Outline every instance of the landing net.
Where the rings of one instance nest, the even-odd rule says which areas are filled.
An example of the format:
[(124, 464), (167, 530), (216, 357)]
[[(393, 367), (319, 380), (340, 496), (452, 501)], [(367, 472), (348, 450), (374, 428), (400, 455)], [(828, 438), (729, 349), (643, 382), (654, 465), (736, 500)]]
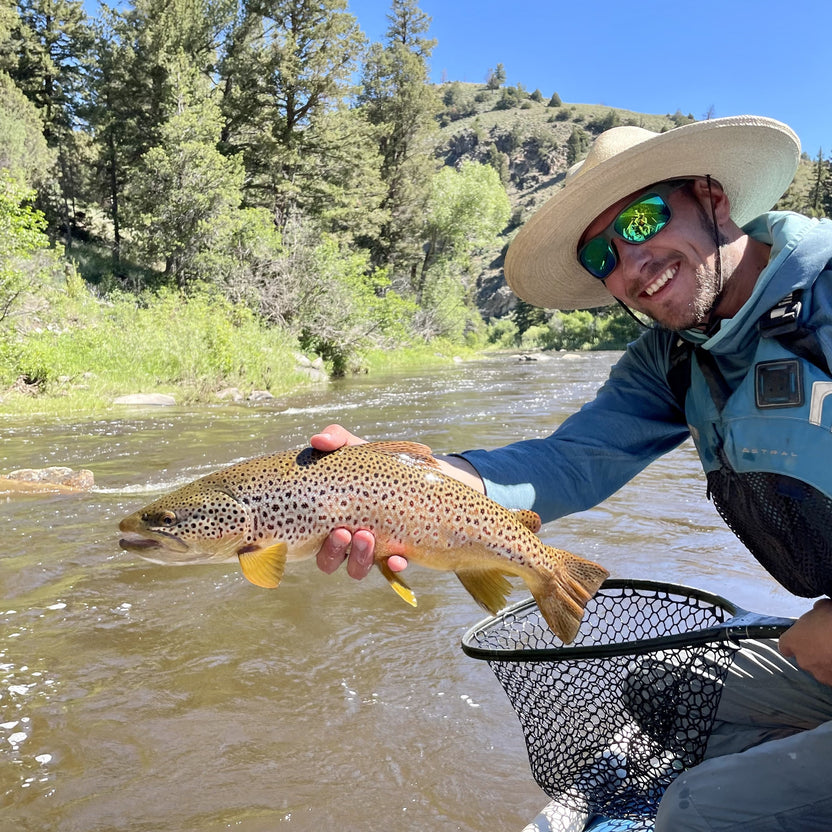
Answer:
[(609, 580), (589, 603), (579, 634), (572, 645), (566, 646), (550, 631), (533, 600), (522, 602), (472, 628), (463, 639), (463, 650), (470, 656), (487, 660), (516, 710), (524, 733), (533, 776), (549, 797), (572, 809), (617, 818), (654, 818), (662, 794), (679, 773), (702, 760), (728, 670), (739, 644), (737, 638), (778, 634), (782, 628), (731, 628), (741, 610), (723, 598), (685, 587), (658, 582)]

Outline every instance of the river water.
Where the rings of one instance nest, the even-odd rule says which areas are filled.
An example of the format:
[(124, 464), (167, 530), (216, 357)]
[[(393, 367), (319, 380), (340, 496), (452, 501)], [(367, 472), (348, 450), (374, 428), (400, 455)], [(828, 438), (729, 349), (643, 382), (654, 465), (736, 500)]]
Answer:
[[(545, 435), (594, 393), (617, 353), (589, 353), (533, 362), (501, 357), (418, 373), (352, 379), (264, 404), (185, 408), (113, 409), (109, 417), (80, 423), (49, 419), (22, 421), (0, 415), (0, 470), (57, 465), (91, 468), (97, 481), (91, 494), (4, 498), (0, 598), (0, 826), (18, 832), (195, 832), (293, 830), (520, 830), (547, 800), (530, 776), (519, 723), (487, 664), (468, 658), (459, 649), (461, 635), (483, 615), (453, 575), (413, 567), (408, 578), (419, 599), (419, 609), (408, 608), (375, 573), (362, 582), (319, 572), (311, 561), (291, 564), (278, 591), (248, 585), (234, 565), (171, 567), (150, 564), (118, 549), (117, 522), (159, 494), (219, 467), (262, 453), (300, 447), (314, 431), (337, 420), (366, 438), (414, 438), (441, 452), (500, 445), (519, 438)], [(540, 535), (549, 542), (603, 563), (614, 576), (665, 579), (713, 590), (752, 610), (791, 615), (805, 607), (777, 587), (727, 531), (704, 496), (704, 481), (690, 443), (655, 464), (598, 508), (544, 526)]]

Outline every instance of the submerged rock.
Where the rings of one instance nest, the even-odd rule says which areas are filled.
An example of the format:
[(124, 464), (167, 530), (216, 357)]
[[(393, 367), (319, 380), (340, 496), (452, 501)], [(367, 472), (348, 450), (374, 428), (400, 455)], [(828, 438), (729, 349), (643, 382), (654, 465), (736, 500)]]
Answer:
[(274, 395), (270, 391), (264, 390), (254, 390), (248, 397), (248, 402), (257, 402), (270, 401), (275, 399)]

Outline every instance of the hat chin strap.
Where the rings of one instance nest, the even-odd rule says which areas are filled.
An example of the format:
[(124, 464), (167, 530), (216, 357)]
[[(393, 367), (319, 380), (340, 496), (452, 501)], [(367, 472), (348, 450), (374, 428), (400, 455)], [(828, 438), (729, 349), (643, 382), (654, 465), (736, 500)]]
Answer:
[(617, 297), (613, 296), (616, 302), (638, 325), (644, 329), (648, 329), (652, 327), (652, 323), (646, 323), (637, 316), (632, 309), (619, 299)]
[[(710, 175), (706, 175), (711, 211), (713, 236), (715, 247), (716, 268), (718, 283), (717, 291), (712, 305), (709, 311), (709, 317), (713, 315), (714, 311), (722, 297), (724, 289), (724, 280), (722, 268), (721, 253), (721, 247), (713, 197), (711, 189), (711, 179)], [(712, 326), (717, 325), (720, 319), (714, 318), (709, 324), (708, 330)]]

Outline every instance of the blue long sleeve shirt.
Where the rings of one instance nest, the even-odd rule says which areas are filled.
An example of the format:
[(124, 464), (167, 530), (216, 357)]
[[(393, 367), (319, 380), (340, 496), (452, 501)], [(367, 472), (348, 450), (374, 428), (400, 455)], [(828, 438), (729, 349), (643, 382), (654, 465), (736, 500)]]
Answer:
[[(582, 407), (547, 438), (521, 441), (495, 450), (471, 450), (460, 454), (477, 469), (491, 498), (510, 508), (532, 508), (546, 521), (595, 506), (624, 485), (652, 461), (680, 445), (691, 433), (667, 379), (671, 343), (680, 335), (658, 328), (649, 330), (629, 346), (594, 399)], [(751, 296), (733, 318), (723, 321), (717, 333), (707, 337), (699, 331), (686, 331), (683, 336), (711, 352), (729, 384), (735, 385), (747, 374), (758, 338), (757, 321), (792, 290), (810, 286), (804, 301), (810, 308), (809, 324), (815, 331), (828, 360), (832, 362), (832, 221), (811, 219), (788, 212), (771, 212), (758, 217), (743, 229), (749, 236), (771, 246), (770, 262), (760, 275)]]

